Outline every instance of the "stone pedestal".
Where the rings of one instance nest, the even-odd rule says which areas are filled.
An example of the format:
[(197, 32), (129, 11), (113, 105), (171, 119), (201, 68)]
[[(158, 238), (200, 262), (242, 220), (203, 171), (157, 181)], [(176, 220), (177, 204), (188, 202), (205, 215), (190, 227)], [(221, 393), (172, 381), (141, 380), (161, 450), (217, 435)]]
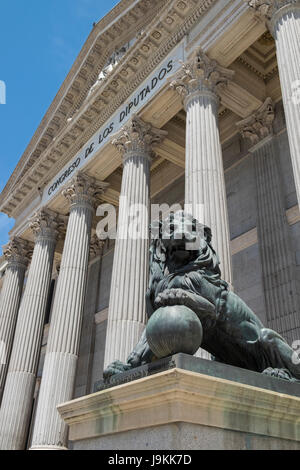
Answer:
[(24, 277), (28, 262), (28, 258), (29, 244), (21, 239), (14, 238), (11, 242), (3, 248), (4, 257), (7, 261), (7, 264), (3, 286), (1, 291), (0, 304), (0, 404), (2, 397), (13, 340), (19, 307), (23, 287)]
[(180, 354), (160, 362), (159, 366), (168, 370), (147, 375), (155, 372), (155, 364), (139, 368), (131, 372), (132, 376), (143, 377), (72, 401), (59, 406), (58, 411), (70, 428), (70, 439), (73, 449), (122, 450), (157, 449), (184, 450), (209, 449), (300, 449), (300, 385), (257, 373), (185, 355)]

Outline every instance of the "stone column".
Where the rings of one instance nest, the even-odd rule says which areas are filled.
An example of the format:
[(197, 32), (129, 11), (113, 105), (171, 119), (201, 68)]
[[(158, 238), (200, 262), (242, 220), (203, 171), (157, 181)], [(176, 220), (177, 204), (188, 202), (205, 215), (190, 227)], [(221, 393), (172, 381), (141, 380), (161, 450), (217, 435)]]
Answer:
[(249, 151), (253, 154), (257, 191), (257, 224), (260, 254), (261, 258), (266, 310), (267, 326), (283, 335), (290, 345), (294, 340), (299, 338), (300, 332), (299, 305), (299, 297), (297, 288), (295, 259), (291, 244), (288, 224), (286, 216), (282, 186), (280, 165), (276, 138), (273, 134), (272, 123), (274, 119), (274, 112), (272, 102), (269, 97), (257, 112), (248, 118), (238, 123), (241, 132), (244, 137), (250, 139), (252, 146)]
[(25, 449), (31, 414), (33, 397), (44, 323), (44, 318), (51, 278), (54, 253), (57, 236), (57, 215), (48, 211), (40, 211), (31, 221), (30, 226), (35, 234), (35, 244), (27, 281), (18, 316), (13, 345), (0, 413), (0, 449), (21, 450)]
[(95, 326), (95, 312), (97, 312), (97, 301), (99, 294), (99, 285), (104, 241), (99, 239), (96, 234), (91, 238), (89, 259), (90, 259), (87, 281), (87, 288), (84, 307), (82, 325), (82, 331), (79, 350), (79, 356), (76, 375), (74, 399), (78, 396), (87, 395), (92, 392), (91, 378), (94, 356)]
[(234, 73), (219, 66), (217, 62), (209, 59), (199, 47), (188, 63), (183, 64), (182, 68), (175, 76), (171, 86), (177, 90), (182, 96), (186, 113), (186, 155), (185, 178), (185, 203), (197, 220), (211, 228), (213, 239), (212, 243), (219, 257), (222, 277), (231, 287), (232, 283), (232, 273), (227, 206), (222, 154), (218, 124), (218, 115), (219, 99), (217, 95), (218, 88), (225, 85)]
[(282, 96), (285, 113), (288, 136), (298, 202), (300, 207), (300, 135), (299, 131), (300, 127), (300, 0), (252, 0), (248, 3), (255, 11), (265, 19), (268, 27), (275, 40), (276, 46), (277, 60), (281, 86)]
[(30, 244), (22, 239), (14, 238), (3, 249), (3, 255), (7, 263), (0, 300), (0, 404), (4, 387), (7, 370), (12, 346), (18, 312), (23, 286), (25, 272), (29, 261), (28, 256), (30, 249)]
[[(118, 232), (115, 248), (108, 318), (104, 367), (115, 360), (126, 361), (129, 354), (140, 338), (146, 322), (145, 299), (148, 275), (149, 240), (148, 231), (150, 216), (149, 211), (150, 207), (150, 166), (152, 154), (152, 145), (159, 143), (166, 133), (143, 122), (138, 117), (134, 117), (117, 135), (113, 142), (122, 154), (124, 167), (123, 172), (119, 207)], [(139, 225), (140, 233), (136, 237), (129, 229), (129, 219), (130, 211), (133, 205), (139, 205)]]
[(62, 450), (67, 448), (67, 428), (56, 409), (57, 405), (72, 399), (74, 386), (80, 339), (83, 308), (84, 303), (88, 268), (91, 228), (97, 195), (102, 193), (106, 184), (82, 174), (77, 174), (63, 193), (70, 203), (70, 212), (63, 252), (53, 306), (46, 353), (37, 408), (32, 441), (32, 449), (40, 450), (45, 449)]

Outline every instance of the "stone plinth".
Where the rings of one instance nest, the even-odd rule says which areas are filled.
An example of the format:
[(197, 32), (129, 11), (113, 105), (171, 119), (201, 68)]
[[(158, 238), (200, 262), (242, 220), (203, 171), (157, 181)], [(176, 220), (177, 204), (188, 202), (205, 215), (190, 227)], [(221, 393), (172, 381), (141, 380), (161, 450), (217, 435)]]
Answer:
[(58, 406), (58, 411), (70, 428), (69, 438), (74, 449), (181, 449), (300, 449), (300, 384), (287, 382), (278, 378), (267, 377), (257, 373), (180, 354), (161, 362), (162, 367), (170, 368), (162, 372), (154, 373), (145, 367), (135, 371), (135, 377), (146, 375), (145, 377), (130, 381), (124, 383), (69, 402)]

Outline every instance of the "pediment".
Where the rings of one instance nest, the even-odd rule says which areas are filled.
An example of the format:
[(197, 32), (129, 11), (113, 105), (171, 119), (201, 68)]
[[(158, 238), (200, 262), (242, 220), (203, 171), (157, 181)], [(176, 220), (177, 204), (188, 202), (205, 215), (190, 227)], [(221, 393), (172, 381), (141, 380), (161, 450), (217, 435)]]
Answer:
[[(86, 103), (86, 98), (99, 79), (99, 76), (111, 58), (116, 56), (125, 47), (127, 52), (128, 46), (132, 46), (162, 9), (171, 0), (123, 0), (95, 25), (71, 69), (26, 149), (0, 196), (1, 207), (5, 199), (20, 183), (33, 167), (37, 167), (51, 147), (51, 151), (43, 165), (50, 168), (55, 164), (71, 145), (82, 133), (91, 122), (93, 118), (99, 111), (88, 110), (75, 126), (69, 125), (72, 118)], [(29, 187), (41, 178), (42, 174), (39, 170), (29, 181)], [(68, 131), (62, 141), (60, 137), (65, 130), (68, 126)], [(103, 100), (108, 94), (104, 92)], [(54, 147), (55, 151), (52, 156)]]

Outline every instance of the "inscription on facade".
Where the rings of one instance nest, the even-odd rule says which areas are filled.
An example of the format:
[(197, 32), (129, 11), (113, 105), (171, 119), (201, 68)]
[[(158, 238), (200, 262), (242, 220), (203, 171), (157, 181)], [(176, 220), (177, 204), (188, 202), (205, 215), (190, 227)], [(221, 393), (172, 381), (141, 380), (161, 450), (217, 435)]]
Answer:
[(180, 60), (183, 60), (183, 45), (181, 44), (164, 63), (161, 64), (156, 71), (131, 97), (124, 107), (123, 105), (109, 122), (103, 126), (101, 130), (94, 136), (80, 152), (73, 161), (68, 164), (65, 168), (50, 184), (45, 190), (43, 196), (43, 203), (45, 203), (58, 192), (59, 188), (80, 168), (84, 165), (87, 160), (91, 159), (108, 140), (111, 135), (119, 130), (132, 115), (143, 107), (154, 94), (164, 85), (167, 80), (180, 66)]

